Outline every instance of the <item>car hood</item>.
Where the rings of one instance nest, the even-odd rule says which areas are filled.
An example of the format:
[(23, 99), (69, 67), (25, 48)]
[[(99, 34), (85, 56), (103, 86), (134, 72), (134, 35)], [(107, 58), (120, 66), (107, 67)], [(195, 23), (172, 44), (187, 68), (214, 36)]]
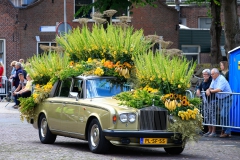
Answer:
[(88, 101), (88, 104), (91, 105), (95, 105), (100, 106), (106, 108), (112, 107), (116, 109), (117, 111), (122, 112), (126, 112), (124, 111), (131, 112), (137, 112), (138, 110), (138, 109), (130, 107), (124, 106), (125, 105), (120, 105), (120, 101), (115, 99), (111, 97), (105, 97), (103, 98), (96, 98), (89, 100), (91, 99), (84, 100), (85, 102)]

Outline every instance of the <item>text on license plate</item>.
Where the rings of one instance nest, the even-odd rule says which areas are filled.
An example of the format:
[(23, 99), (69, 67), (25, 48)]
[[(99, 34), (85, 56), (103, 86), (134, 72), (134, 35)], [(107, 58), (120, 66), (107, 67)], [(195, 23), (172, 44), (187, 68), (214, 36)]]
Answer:
[(167, 138), (140, 138), (140, 144), (167, 144)]

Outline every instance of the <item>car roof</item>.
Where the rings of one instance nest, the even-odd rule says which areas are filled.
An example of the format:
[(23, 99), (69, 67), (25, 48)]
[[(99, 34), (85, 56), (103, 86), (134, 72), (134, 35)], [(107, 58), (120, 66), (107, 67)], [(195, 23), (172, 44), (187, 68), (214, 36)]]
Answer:
[(103, 76), (89, 75), (78, 75), (80, 76), (76, 76), (75, 78), (79, 78), (87, 80), (88, 79), (97, 79), (102, 78), (100, 79), (108, 78), (112, 79), (113, 78), (117, 78), (113, 76)]

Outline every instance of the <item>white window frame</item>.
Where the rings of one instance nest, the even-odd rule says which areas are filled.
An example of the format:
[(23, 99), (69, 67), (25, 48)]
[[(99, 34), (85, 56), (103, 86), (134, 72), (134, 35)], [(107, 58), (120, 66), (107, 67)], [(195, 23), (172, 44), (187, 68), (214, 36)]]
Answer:
[(184, 53), (183, 51), (182, 55), (194, 55), (192, 56), (197, 55), (197, 61), (198, 65), (200, 62), (200, 58), (201, 46), (200, 45), (181, 45), (181, 49), (184, 47), (198, 47), (198, 52), (196, 53)]
[(0, 39), (0, 41), (3, 41), (3, 47), (2, 45), (3, 51), (2, 49), (3, 53), (2, 57), (2, 61), (4, 68), (4, 74), (3, 74), (5, 77), (6, 73), (6, 39)]
[[(120, 22), (120, 20), (118, 19), (112, 19), (112, 22)], [(72, 14), (75, 14), (76, 13), (75, 8), (75, 0), (74, 1), (74, 11), (73, 9), (74, 13)], [(95, 12), (95, 8), (93, 6), (92, 8), (92, 12), (94, 13)], [(96, 22), (92, 19), (91, 19), (87, 22)], [(127, 16), (130, 16), (130, 13), (128, 9)], [(78, 19), (74, 19), (73, 22), (78, 22)], [(92, 0), (92, 3), (96, 2), (94, 1), (96, 0)], [(130, 22), (132, 21), (130, 20), (129, 20)], [(129, 7), (128, 8), (129, 10)]]
[(181, 18), (181, 24), (185, 26), (187, 26), (187, 18)]
[[(208, 28), (201, 28), (201, 19), (210, 19), (211, 21), (211, 18), (207, 17), (199, 17), (198, 20), (198, 28), (203, 29), (207, 29), (205, 30), (210, 29), (210, 27)], [(211, 22), (210, 21), (210, 23), (211, 23)], [(211, 27), (211, 24), (210, 25)]]
[(12, 4), (16, 7), (22, 7), (22, 0), (11, 0)]
[(36, 51), (38, 57), (39, 54), (39, 43), (48, 43), (50, 47), (52, 43), (57, 44), (56, 42), (44, 41), (40, 41), (38, 42), (37, 43), (37, 47), (36, 45), (37, 49), (37, 53)]

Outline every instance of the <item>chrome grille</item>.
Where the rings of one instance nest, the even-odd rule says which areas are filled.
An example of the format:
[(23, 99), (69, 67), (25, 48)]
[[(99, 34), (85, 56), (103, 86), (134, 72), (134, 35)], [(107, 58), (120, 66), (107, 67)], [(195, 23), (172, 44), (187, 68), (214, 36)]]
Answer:
[(140, 130), (166, 130), (167, 128), (167, 117), (168, 113), (166, 109), (161, 108), (153, 106), (145, 108), (144, 108), (140, 110)]

